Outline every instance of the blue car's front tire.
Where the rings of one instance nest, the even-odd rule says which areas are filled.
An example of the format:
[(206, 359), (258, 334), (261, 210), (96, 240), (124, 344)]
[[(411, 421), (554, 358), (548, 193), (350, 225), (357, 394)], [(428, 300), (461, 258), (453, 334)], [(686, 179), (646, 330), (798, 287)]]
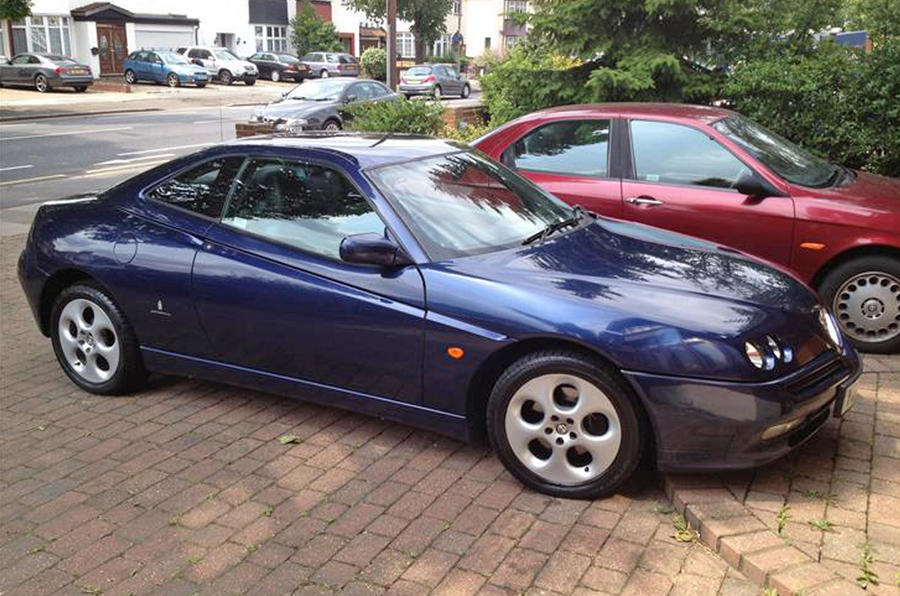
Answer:
[(487, 424), (491, 445), (509, 471), (526, 485), (541, 492), (564, 498), (596, 498), (612, 493), (630, 478), (640, 462), (645, 441), (645, 426), (636, 396), (624, 380), (598, 358), (572, 351), (542, 351), (527, 355), (511, 365), (496, 382), (488, 402)]

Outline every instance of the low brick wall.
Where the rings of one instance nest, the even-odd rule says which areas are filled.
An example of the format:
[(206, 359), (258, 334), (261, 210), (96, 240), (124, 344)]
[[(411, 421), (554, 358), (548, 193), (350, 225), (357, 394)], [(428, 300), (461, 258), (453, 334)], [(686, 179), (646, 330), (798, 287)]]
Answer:
[(270, 123), (250, 122), (239, 122), (235, 124), (236, 137), (240, 138), (268, 134), (274, 132), (274, 128)]
[(474, 105), (465, 105), (461, 106), (451, 105), (446, 106), (446, 110), (443, 114), (443, 118), (448, 127), (452, 127), (457, 128), (469, 123), (474, 123), (488, 119), (485, 108), (481, 103)]
[[(472, 123), (486, 119), (486, 112), (484, 106), (479, 103), (464, 105), (447, 105), (442, 117), (448, 127), (459, 127), (467, 123)], [(273, 125), (267, 123), (253, 122), (239, 122), (235, 124), (236, 137), (240, 138), (273, 133), (274, 131)]]

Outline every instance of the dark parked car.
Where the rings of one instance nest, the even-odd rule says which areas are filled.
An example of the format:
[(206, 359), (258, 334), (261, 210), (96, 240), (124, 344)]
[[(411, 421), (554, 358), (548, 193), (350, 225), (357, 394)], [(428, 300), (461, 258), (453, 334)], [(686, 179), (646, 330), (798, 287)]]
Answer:
[(42, 93), (54, 88), (63, 87), (72, 87), (79, 92), (84, 92), (93, 82), (93, 76), (89, 66), (79, 63), (73, 59), (62, 55), (38, 53), (24, 53), (17, 55), (0, 65), (0, 84), (11, 86), (25, 86), (32, 87)]
[(455, 67), (449, 64), (438, 64), (432, 65), (427, 64), (410, 67), (401, 77), (398, 91), (408, 97), (415, 95), (432, 95), (437, 99), (449, 95), (457, 95), (462, 98), (468, 98), (472, 89), (466, 77), (458, 72)]
[(632, 220), (729, 245), (790, 269), (814, 288), (832, 309), (850, 340), (860, 349), (875, 352), (900, 351), (900, 180), (853, 170), (822, 159), (735, 112), (712, 107), (649, 103), (570, 106), (540, 111), (511, 122), (476, 141), (475, 145), (563, 200), (617, 218)]
[(260, 78), (267, 78), (274, 82), (285, 80), (300, 82), (310, 76), (310, 68), (296, 57), (291, 55), (272, 52), (259, 52), (246, 59), (257, 67)]
[(334, 131), (342, 129), (346, 116), (341, 109), (349, 104), (365, 101), (374, 101), (395, 100), (398, 96), (380, 82), (372, 80), (342, 79), (326, 79), (324, 80), (308, 80), (289, 91), (278, 100), (259, 109), (251, 118), (251, 122), (265, 122), (272, 123), (276, 130), (323, 130)]
[(130, 53), (123, 64), (125, 81), (129, 84), (134, 84), (140, 81), (150, 81), (156, 83), (165, 83), (171, 87), (176, 87), (186, 84), (193, 84), (200, 88), (205, 87), (209, 81), (209, 76), (205, 68), (191, 63), (183, 55), (169, 51), (152, 51), (143, 50)]
[(564, 497), (593, 497), (613, 491), (631, 474), (650, 445), (663, 469), (712, 469), (754, 466), (787, 453), (852, 405), (860, 360), (816, 295), (792, 276), (720, 245), (573, 209), (482, 154), (456, 144), (420, 137), (322, 135), (255, 137), (214, 147), (155, 168), (100, 194), (41, 206), (18, 264), (20, 279), (41, 331), (49, 337), (64, 372), (83, 390), (108, 395), (137, 389), (148, 371), (199, 377), (292, 396), (417, 425), (466, 440), (486, 430), (494, 449), (511, 473), (533, 488)]
[(334, 76), (359, 76), (359, 64), (357, 59), (353, 56), (346, 53), (324, 52), (311, 52), (300, 58), (309, 68), (313, 77), (326, 78)]

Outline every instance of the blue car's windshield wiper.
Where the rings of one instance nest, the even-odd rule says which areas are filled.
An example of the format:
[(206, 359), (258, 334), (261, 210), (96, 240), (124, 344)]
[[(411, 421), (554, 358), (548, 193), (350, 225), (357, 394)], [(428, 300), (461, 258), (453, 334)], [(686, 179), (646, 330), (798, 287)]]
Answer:
[(565, 219), (550, 223), (546, 227), (523, 240), (521, 245), (528, 245), (534, 243), (535, 241), (544, 239), (556, 232), (562, 229), (579, 224), (582, 218), (589, 213), (577, 204), (572, 210), (571, 216)]

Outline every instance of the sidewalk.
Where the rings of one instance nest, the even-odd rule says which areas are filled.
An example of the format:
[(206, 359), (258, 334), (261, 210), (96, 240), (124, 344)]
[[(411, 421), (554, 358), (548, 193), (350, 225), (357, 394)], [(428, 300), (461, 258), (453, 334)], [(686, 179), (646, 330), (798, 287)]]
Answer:
[(760, 590), (699, 543), (676, 541), (671, 508), (653, 483), (594, 502), (554, 499), (523, 488), (483, 445), (467, 445), (416, 429), (342, 411), (214, 383), (158, 377), (136, 395), (104, 398), (79, 391), (59, 369), (48, 340), (38, 333), (15, 277), (15, 261), (25, 237), (2, 238), (0, 263), (0, 521), (0, 592), (5, 595), (80, 594), (126, 595), (329, 594), (483, 596), (622, 594), (638, 596), (758, 596)]
[(273, 100), (283, 93), (289, 91), (293, 85), (289, 83), (274, 83), (267, 81), (258, 81), (252, 88), (239, 83), (229, 86), (213, 84), (201, 89), (192, 87), (170, 88), (162, 85), (140, 84), (132, 86), (132, 92), (128, 93), (89, 90), (84, 93), (76, 93), (67, 89), (57, 90), (43, 94), (25, 88), (0, 88), (0, 122), (81, 115), (121, 112), (160, 110), (182, 107), (198, 107), (263, 104)]

